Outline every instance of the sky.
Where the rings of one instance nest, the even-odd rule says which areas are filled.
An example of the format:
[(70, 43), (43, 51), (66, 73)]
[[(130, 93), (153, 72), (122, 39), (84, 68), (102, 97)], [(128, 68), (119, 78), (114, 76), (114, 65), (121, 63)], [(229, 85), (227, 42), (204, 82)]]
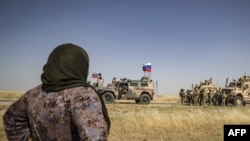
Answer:
[[(95, 72), (101, 72), (104, 80), (104, 85), (110, 83), (113, 77), (119, 78), (138, 79), (145, 75), (148, 76), (155, 82), (157, 82), (156, 91), (157, 94), (178, 94), (181, 88), (187, 89), (191, 89), (192, 84), (198, 84), (202, 81), (212, 78), (214, 84), (220, 87), (224, 87), (226, 78), (230, 80), (239, 78), (245, 74), (250, 75), (250, 0), (104, 0), (77, 0), (73, 1), (65, 0), (47, 0), (39, 1), (25, 0), (21, 1), (17, 0), (0, 0), (0, 7), (0, 90), (9, 90), (26, 91), (42, 83), (40, 77), (43, 70), (42, 69), (51, 51), (57, 46), (64, 43), (73, 43), (82, 47), (88, 52), (90, 59), (90, 64), (88, 80), (96, 83), (96, 79), (91, 78), (91, 74)], [(149, 62), (152, 64), (152, 72), (144, 74), (142, 69), (142, 65)]]

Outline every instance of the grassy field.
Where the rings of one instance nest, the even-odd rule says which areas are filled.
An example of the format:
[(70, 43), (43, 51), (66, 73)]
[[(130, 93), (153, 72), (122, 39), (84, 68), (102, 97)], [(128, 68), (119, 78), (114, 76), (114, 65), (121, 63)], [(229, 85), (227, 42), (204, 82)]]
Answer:
[(25, 92), (21, 91), (5, 91), (1, 90), (3, 91), (0, 90), (0, 100), (3, 99), (16, 99), (23, 95)]
[[(205, 106), (206, 107), (200, 106), (197, 107), (193, 106), (188, 106), (182, 105), (178, 103), (178, 97), (174, 95), (166, 95), (164, 96), (156, 96), (152, 104), (148, 105), (138, 105), (133, 102), (135, 101), (118, 101), (114, 104), (107, 104), (108, 111), (112, 122), (110, 135), (109, 136), (109, 141), (223, 141), (223, 124), (250, 124), (250, 111), (249, 106), (241, 107), (233, 107), (229, 106), (225, 107)], [(2, 123), (2, 117), (1, 119), (0, 130), (0, 136), (2, 137), (2, 141), (7, 141), (5, 134)], [(1, 117), (9, 105), (3, 105), (3, 103), (0, 107), (0, 113)], [(175, 103), (173, 104), (166, 104), (168, 103)]]

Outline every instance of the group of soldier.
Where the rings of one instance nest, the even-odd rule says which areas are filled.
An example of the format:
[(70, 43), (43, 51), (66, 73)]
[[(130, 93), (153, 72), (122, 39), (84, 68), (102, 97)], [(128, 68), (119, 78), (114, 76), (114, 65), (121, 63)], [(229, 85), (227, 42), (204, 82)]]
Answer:
[(199, 106), (211, 105), (220, 106), (218, 105), (225, 106), (226, 104), (226, 100), (227, 96), (225, 92), (220, 92), (220, 90), (215, 87), (213, 87), (206, 79), (205, 83), (201, 83), (200, 86), (196, 85), (193, 89), (189, 90), (188, 88), (186, 91), (182, 88), (179, 93), (180, 98), (180, 102), (181, 104)]
[(225, 106), (226, 104), (226, 100), (227, 96), (225, 92), (221, 93), (218, 92), (214, 93), (213, 94), (210, 90), (207, 94), (205, 90), (195, 91), (189, 90), (185, 91), (184, 89), (181, 89), (179, 93), (180, 97), (180, 103), (186, 105), (200, 106), (211, 105), (220, 106), (218, 105)]

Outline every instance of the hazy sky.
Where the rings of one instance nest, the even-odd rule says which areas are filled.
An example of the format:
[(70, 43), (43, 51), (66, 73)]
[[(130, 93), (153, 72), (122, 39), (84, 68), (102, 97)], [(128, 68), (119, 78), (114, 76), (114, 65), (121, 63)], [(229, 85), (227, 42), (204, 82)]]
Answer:
[[(81, 46), (86, 49), (90, 57), (90, 74), (94, 72), (101, 72), (106, 84), (111, 81), (113, 77), (122, 78), (139, 79), (145, 74), (142, 70), (142, 64), (152, 62), (152, 70), (151, 77), (154, 81), (158, 80), (158, 94), (177, 94), (181, 88), (190, 89), (191, 85), (212, 77), (214, 84), (223, 87), (227, 76), (230, 79), (239, 77), (245, 74), (250, 75), (250, 0), (104, 0), (52, 0), (35, 1), (31, 0), (0, 0), (0, 6), (0, 90), (19, 90), (26, 91), (41, 83), (40, 76), (42, 72), (42, 67), (46, 63), (48, 55), (57, 45), (70, 42)], [(96, 81), (89, 76), (89, 80)]]

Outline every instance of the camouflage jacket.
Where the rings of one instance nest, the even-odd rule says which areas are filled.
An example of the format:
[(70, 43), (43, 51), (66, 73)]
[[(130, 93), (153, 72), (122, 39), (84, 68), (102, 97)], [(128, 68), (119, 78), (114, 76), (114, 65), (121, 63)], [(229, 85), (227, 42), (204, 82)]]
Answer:
[(91, 88), (81, 86), (73, 88), (66, 89), (59, 92), (54, 92), (46, 93), (41, 90), (41, 86), (37, 86), (29, 91), (18, 100), (10, 106), (3, 116), (3, 120), (7, 137), (9, 141), (26, 141), (30, 140), (35, 141), (92, 141), (99, 140), (97, 141), (107, 140), (108, 134), (107, 124), (105, 121), (102, 111), (102, 107), (99, 99), (95, 91)]

